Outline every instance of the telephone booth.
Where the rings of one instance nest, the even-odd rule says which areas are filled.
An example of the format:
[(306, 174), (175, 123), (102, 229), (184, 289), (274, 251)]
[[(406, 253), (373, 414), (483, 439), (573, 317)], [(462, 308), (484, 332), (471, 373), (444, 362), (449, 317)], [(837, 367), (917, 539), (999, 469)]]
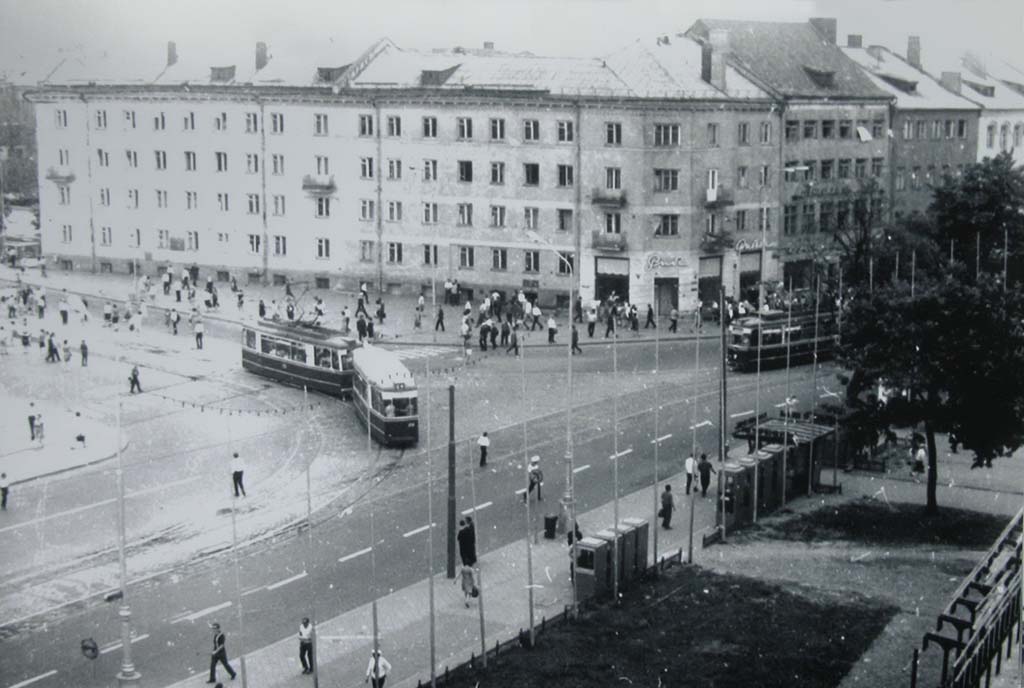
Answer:
[(763, 446), (762, 450), (771, 457), (769, 462), (770, 470), (766, 478), (768, 483), (766, 492), (773, 496), (767, 512), (773, 511), (779, 508), (783, 503), (783, 482), (784, 478), (783, 469), (783, 446), (780, 444), (768, 444)]
[(635, 561), (634, 566), (637, 572), (637, 576), (641, 575), (646, 571), (648, 564), (649, 523), (646, 519), (634, 518), (625, 518), (619, 523), (634, 528), (636, 540), (635, 549)]
[(779, 494), (773, 488), (772, 474), (775, 469), (774, 464), (778, 457), (774, 454), (762, 448), (753, 455), (757, 464), (756, 478), (757, 482), (757, 515), (767, 515), (778, 507)]
[(716, 505), (716, 525), (722, 527), (724, 517), (724, 524), (727, 531), (732, 531), (736, 526), (736, 518), (737, 512), (736, 503), (737, 495), (741, 489), (740, 484), (743, 480), (744, 468), (737, 463), (730, 460), (725, 462), (719, 469), (722, 485)]
[(587, 599), (593, 597), (600, 597), (608, 593), (610, 589), (609, 555), (608, 542), (602, 539), (591, 537), (583, 537), (576, 544), (576, 559), (575, 570), (577, 593), (581, 599)]
[(620, 521), (618, 525), (612, 528), (617, 533), (622, 544), (622, 556), (619, 569), (620, 577), (620, 582), (628, 583), (637, 577), (636, 563), (637, 541), (637, 534), (636, 529), (631, 526)]
[(618, 567), (618, 579), (620, 586), (624, 583), (622, 574), (624, 555), (624, 543), (623, 539), (617, 532), (610, 529), (604, 529), (595, 533), (592, 537), (603, 540), (607, 543), (607, 555), (606, 582), (607, 590), (611, 591), (613, 588), (613, 573), (616, 561), (615, 557), (617, 553), (612, 549), (617, 547)]

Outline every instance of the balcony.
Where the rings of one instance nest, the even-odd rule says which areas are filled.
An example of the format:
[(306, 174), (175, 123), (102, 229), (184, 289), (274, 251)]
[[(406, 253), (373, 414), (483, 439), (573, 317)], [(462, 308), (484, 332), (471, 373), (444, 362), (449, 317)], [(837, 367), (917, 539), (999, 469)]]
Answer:
[(55, 166), (47, 168), (45, 175), (46, 179), (53, 181), (58, 184), (69, 184), (75, 180), (75, 175), (68, 166)]
[(592, 249), (599, 250), (621, 252), (627, 250), (627, 243), (625, 234), (619, 233), (608, 233), (602, 230), (594, 230), (592, 233)]
[(605, 189), (595, 188), (592, 191), (592, 204), (612, 208), (621, 208), (625, 207), (627, 203), (626, 194), (624, 190)]
[(734, 194), (732, 189), (721, 185), (715, 188), (710, 188), (706, 189), (706, 197), (705, 208), (719, 208), (734, 204)]
[(338, 190), (333, 175), (305, 175), (302, 180), (302, 189), (308, 193), (314, 196), (320, 197), (333, 195)]

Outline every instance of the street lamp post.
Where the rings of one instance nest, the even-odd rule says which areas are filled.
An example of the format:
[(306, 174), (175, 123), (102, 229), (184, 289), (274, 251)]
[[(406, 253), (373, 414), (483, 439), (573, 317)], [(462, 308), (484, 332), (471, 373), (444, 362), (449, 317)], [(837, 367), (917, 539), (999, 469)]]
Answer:
[(124, 472), (121, 449), (121, 400), (117, 400), (117, 467), (116, 471), (119, 507), (118, 512), (119, 544), (120, 605), (118, 613), (121, 623), (122, 660), (119, 672), (116, 677), (121, 688), (130, 688), (138, 686), (141, 680), (141, 675), (135, 668), (131, 655), (132, 630), (131, 625), (131, 610), (126, 595), (127, 580), (125, 547), (126, 541)]

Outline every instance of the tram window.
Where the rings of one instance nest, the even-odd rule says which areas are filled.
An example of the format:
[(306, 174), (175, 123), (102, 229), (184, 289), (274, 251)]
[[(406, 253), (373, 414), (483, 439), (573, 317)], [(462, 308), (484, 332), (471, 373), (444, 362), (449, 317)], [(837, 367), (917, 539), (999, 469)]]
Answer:
[(348, 353), (341, 356), (341, 370), (351, 370), (353, 367), (353, 359), (352, 354)]
[(380, 391), (374, 388), (372, 391), (372, 408), (378, 412), (384, 412), (384, 404), (382, 396)]
[(290, 356), (291, 360), (301, 363), (307, 363), (307, 354), (304, 346), (300, 344), (290, 344)]
[(782, 343), (782, 332), (780, 329), (772, 330), (767, 329), (763, 331), (762, 338), (762, 345), (766, 346), (773, 345), (777, 345)]
[(338, 356), (336, 350), (325, 347), (314, 346), (314, 359), (316, 367), (327, 368), (332, 368), (338, 371)]
[(396, 398), (391, 401), (395, 407), (395, 415), (399, 417), (413, 416), (417, 415), (417, 398)]
[(339, 361), (338, 352), (335, 350), (331, 350), (331, 365), (333, 370), (339, 370)]
[(256, 349), (256, 341), (257, 339), (255, 331), (248, 329), (244, 329), (244, 342), (246, 347), (252, 349)]
[(261, 340), (261, 349), (262, 353), (276, 356), (282, 358), (290, 358), (290, 347), (288, 342), (271, 337), (263, 336)]

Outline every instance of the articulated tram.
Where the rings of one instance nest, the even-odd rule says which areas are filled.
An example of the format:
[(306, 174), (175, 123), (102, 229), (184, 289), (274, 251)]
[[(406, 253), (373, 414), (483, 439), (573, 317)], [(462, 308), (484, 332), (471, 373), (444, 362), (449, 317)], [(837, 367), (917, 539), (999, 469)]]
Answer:
[(837, 335), (836, 316), (834, 312), (820, 312), (816, 317), (813, 311), (794, 312), (790, 318), (787, 312), (775, 310), (734, 320), (729, 327), (728, 350), (728, 363), (731, 368), (742, 371), (757, 370), (759, 356), (761, 369), (786, 366), (787, 354), (791, 365), (812, 362), (816, 351), (819, 359), (831, 358), (834, 354), (838, 339)]
[(412, 375), (393, 352), (371, 346), (356, 349), (353, 355), (354, 373), (352, 396), (356, 412), (367, 427), (371, 436), (378, 442), (389, 446), (402, 445), (415, 445), (418, 440), (418, 393)]

